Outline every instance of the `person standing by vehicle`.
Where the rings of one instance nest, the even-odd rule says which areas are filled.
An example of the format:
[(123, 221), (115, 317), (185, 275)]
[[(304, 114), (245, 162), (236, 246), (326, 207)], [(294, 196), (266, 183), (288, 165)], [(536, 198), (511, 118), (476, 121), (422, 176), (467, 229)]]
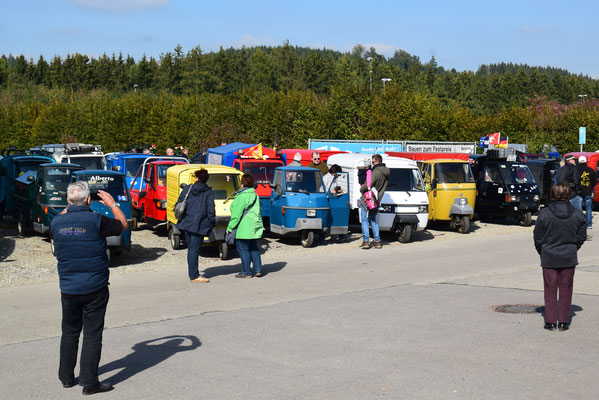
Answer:
[[(241, 272), (234, 276), (237, 278), (250, 278), (253, 276), (262, 277), (262, 265), (260, 251), (258, 247), (258, 241), (262, 236), (264, 228), (261, 213), (261, 208), (259, 200), (254, 188), (255, 184), (255, 180), (251, 174), (243, 174), (241, 178), (241, 189), (236, 195), (231, 207), (231, 218), (227, 228), (228, 233), (236, 229), (235, 238), (235, 243), (237, 251), (241, 257), (242, 268)], [(254, 273), (252, 275), (251, 264), (253, 264)]]
[[(592, 229), (592, 209), (594, 194), (594, 188), (597, 182), (596, 172), (588, 166), (586, 156), (580, 156), (578, 160), (579, 161), (578, 170), (580, 177), (580, 192), (585, 212), (587, 229)], [(591, 236), (587, 235), (587, 239)]]
[(329, 168), (329, 173), (323, 176), (323, 182), (324, 190), (334, 194), (340, 194), (341, 192), (335, 189), (335, 185), (337, 178), (336, 174), (342, 172), (342, 169), (339, 165), (335, 164)]
[(556, 182), (566, 182), (570, 187), (570, 197), (569, 201), (580, 210), (582, 210), (582, 198), (580, 195), (580, 177), (576, 163), (576, 158), (572, 155), (568, 155), (564, 158), (566, 164), (558, 169), (556, 176)]
[(75, 385), (74, 369), (76, 365), (80, 333), (83, 329), (83, 339), (80, 362), (79, 382), (83, 387), (83, 394), (94, 394), (112, 390), (113, 386), (108, 383), (100, 383), (98, 379), (98, 369), (101, 356), (102, 338), (106, 309), (109, 298), (109, 264), (105, 237), (119, 235), (128, 228), (128, 222), (124, 214), (109, 193), (99, 190), (100, 202), (111, 210), (114, 219), (92, 211), (89, 207), (91, 199), (88, 182), (78, 181), (68, 185), (67, 190), (68, 207), (51, 221), (51, 230), (57, 261), (62, 308), (62, 333), (60, 347), (59, 379), (66, 389)]
[(320, 170), (322, 175), (323, 176), (324, 176), (328, 173), (328, 169), (329, 169), (326, 163), (321, 162), (321, 154), (316, 151), (312, 153), (312, 162), (307, 165), (308, 168), (315, 168)]
[[(557, 328), (561, 331), (569, 329), (569, 318), (573, 287), (573, 280), (575, 268), (578, 263), (577, 252), (586, 239), (586, 222), (582, 212), (571, 204), (568, 200), (570, 196), (570, 186), (565, 182), (560, 182), (552, 187), (552, 202), (546, 207), (541, 210), (536, 221), (533, 235), (535, 247), (540, 256), (544, 282), (545, 320), (544, 328), (553, 331)], [(559, 304), (557, 297), (559, 289)]]
[(296, 166), (300, 167), (302, 166), (301, 161), (302, 157), (300, 153), (298, 152), (297, 152), (294, 154), (293, 161), (287, 165), (290, 166)]
[(175, 156), (175, 153), (173, 149), (169, 147), (169, 148), (166, 149), (166, 155), (169, 156)]
[[(360, 208), (362, 229), (363, 241), (359, 248), (368, 249), (372, 247), (378, 249), (382, 248), (379, 231), (379, 227), (376, 219), (378, 212), (378, 208), (368, 209), (364, 193), (374, 188), (377, 193), (377, 201), (381, 200), (385, 192), (390, 174), (389, 170), (382, 161), (382, 157), (379, 153), (372, 156), (371, 178), (370, 187), (367, 181), (359, 187), (362, 194), (360, 198)], [(372, 228), (374, 240), (371, 246), (369, 236), (369, 224)]]
[(186, 241), (188, 246), (187, 258), (188, 266), (188, 273), (190, 281), (194, 283), (206, 283), (210, 281), (199, 273), (198, 264), (199, 253), (203, 243), (204, 237), (210, 235), (212, 229), (215, 225), (215, 207), (213, 191), (206, 183), (209, 177), (207, 170), (201, 169), (195, 172), (196, 179), (194, 184), (186, 186), (180, 194), (177, 203), (182, 202), (187, 197), (187, 205), (185, 215), (177, 222), (176, 227), (180, 230), (185, 232)]

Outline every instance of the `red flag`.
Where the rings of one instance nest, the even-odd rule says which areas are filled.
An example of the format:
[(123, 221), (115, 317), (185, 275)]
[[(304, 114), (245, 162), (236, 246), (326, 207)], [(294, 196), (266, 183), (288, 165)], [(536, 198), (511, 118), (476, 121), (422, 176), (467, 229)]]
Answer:
[(489, 142), (490, 146), (491, 144), (495, 145), (499, 144), (500, 140), (500, 136), (501, 136), (500, 132), (496, 132), (494, 133), (489, 135)]

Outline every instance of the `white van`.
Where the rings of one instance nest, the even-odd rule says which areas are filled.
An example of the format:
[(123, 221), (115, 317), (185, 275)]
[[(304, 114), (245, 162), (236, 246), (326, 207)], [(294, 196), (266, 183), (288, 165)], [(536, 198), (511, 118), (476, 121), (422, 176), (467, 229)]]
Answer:
[[(380, 202), (381, 206), (377, 216), (380, 232), (390, 231), (396, 234), (400, 242), (405, 243), (411, 241), (411, 235), (414, 230), (421, 231), (426, 228), (428, 220), (428, 198), (420, 172), (415, 161), (383, 154), (383, 162), (390, 171), (390, 176), (387, 188)], [(350, 209), (355, 210), (359, 208), (359, 200), (361, 196), (358, 178), (358, 169), (370, 167), (372, 155), (355, 153), (351, 154), (344, 153), (331, 155), (327, 161), (329, 167), (335, 164), (339, 165), (344, 172), (349, 172)]]

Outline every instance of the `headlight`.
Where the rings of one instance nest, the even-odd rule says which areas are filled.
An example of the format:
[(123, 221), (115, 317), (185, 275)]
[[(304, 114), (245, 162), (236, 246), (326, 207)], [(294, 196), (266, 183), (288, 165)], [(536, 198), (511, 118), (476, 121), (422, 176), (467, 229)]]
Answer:
[(166, 200), (155, 200), (155, 204), (158, 209), (166, 209)]
[(379, 211), (385, 213), (394, 213), (394, 205), (392, 205), (384, 204), (379, 207)]
[(306, 212), (306, 216), (309, 217), (316, 217), (316, 210), (307, 210)]
[(458, 200), (458, 204), (461, 205), (467, 205), (468, 203), (467, 199), (465, 198), (459, 198)]
[(419, 206), (418, 207), (418, 213), (428, 213), (428, 205), (421, 205)]
[(533, 200), (535, 202), (539, 202), (540, 200), (540, 196), (538, 195), (534, 195)]
[(506, 202), (519, 202), (520, 200), (518, 196), (516, 195), (508, 195), (510, 194), (506, 195)]

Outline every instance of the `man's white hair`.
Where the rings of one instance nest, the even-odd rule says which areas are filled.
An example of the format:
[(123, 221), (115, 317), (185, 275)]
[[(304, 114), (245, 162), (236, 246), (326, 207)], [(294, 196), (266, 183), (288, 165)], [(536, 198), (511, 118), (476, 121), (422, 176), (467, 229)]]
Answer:
[(89, 187), (87, 182), (83, 181), (77, 181), (68, 185), (67, 190), (67, 201), (69, 205), (74, 205), (78, 206), (87, 204), (87, 200), (90, 195)]

